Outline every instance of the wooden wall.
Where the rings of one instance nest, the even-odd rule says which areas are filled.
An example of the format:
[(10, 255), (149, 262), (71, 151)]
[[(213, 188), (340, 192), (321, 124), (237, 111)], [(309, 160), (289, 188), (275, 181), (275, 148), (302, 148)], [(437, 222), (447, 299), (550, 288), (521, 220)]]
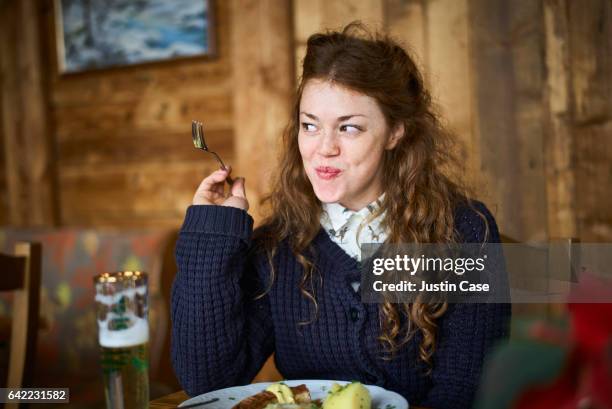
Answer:
[(424, 70), (427, 81), (442, 114), (463, 145), (462, 155), (466, 158), (467, 177), (478, 194), (495, 214), (503, 233), (520, 240), (542, 241), (552, 237), (579, 237), (584, 240), (612, 241), (612, 214), (609, 210), (612, 199), (610, 191), (612, 126), (610, 47), (611, 3), (605, 0), (590, 0), (584, 3), (556, 0), (509, 2), (502, 0), (391, 0), (319, 1), (295, 0), (296, 62), (303, 58), (307, 37), (313, 32), (326, 27), (339, 28), (354, 19), (361, 19), (375, 28), (383, 28), (407, 47)]
[(2, 150), (2, 169), (0, 186), (4, 186), (0, 199), (1, 221), (17, 226), (34, 225), (52, 225), (56, 223), (58, 208), (56, 198), (57, 187), (54, 169), (55, 164), (52, 153), (51, 136), (46, 107), (47, 95), (45, 86), (47, 74), (41, 44), (42, 30), (37, 22), (40, 14), (39, 3), (30, 0), (0, 2), (0, 115)]
[[(217, 166), (211, 156), (193, 148), (191, 140), (191, 119), (198, 119), (205, 124), (207, 143), (228, 163), (234, 163), (234, 139), (232, 111), (232, 76), (230, 54), (230, 18), (227, 2), (219, 2), (216, 8), (218, 57), (208, 60), (198, 59), (65, 76), (52, 72), (50, 84), (50, 107), (57, 151), (57, 167), (62, 225), (174, 227), (179, 223), (200, 179)], [(54, 50), (52, 13), (46, 13), (49, 28), (47, 49)], [(51, 57), (53, 67), (57, 66)]]
[[(67, 75), (57, 74), (51, 1), (1, 2), (4, 40), (0, 42), (2, 61), (2, 168), (0, 172), (0, 223), (137, 227), (177, 227), (201, 177), (218, 166), (207, 155), (190, 147), (190, 119), (203, 120), (211, 146), (241, 174), (249, 175), (248, 193), (256, 220), (260, 219), (258, 201), (265, 193), (277, 149), (276, 142), (287, 117), (292, 92), (309, 35), (323, 28), (338, 28), (357, 18), (377, 29), (387, 30), (410, 50), (422, 68), (444, 118), (462, 141), (468, 176), (481, 197), (495, 213), (504, 232), (521, 240), (543, 240), (549, 237), (578, 236), (585, 240), (612, 240), (609, 188), (611, 164), (610, 1), (589, 0), (582, 6), (566, 0), (545, 0), (511, 3), (501, 0), (304, 0), (215, 2), (218, 57)], [(29, 13), (39, 14), (40, 24), (29, 30), (12, 14), (26, 20)], [(24, 133), (25, 122), (46, 123), (35, 132)], [(37, 88), (15, 86), (26, 82), (38, 84)], [(22, 4), (39, 4), (36, 13)], [(32, 101), (39, 94), (38, 107), (22, 101)]]
[(575, 204), (578, 235), (586, 241), (612, 241), (612, 74), (612, 1), (591, 1), (587, 6), (567, 0), (567, 30), (566, 34), (569, 38), (569, 69), (571, 81), (569, 91), (572, 98), (571, 132), (574, 139), (575, 159)]
[[(224, 1), (213, 2), (216, 28), (216, 56), (212, 58), (160, 63), (66, 75), (57, 72), (52, 0), (39, 1), (25, 0), (26, 4), (35, 5), (36, 13), (31, 20), (39, 22), (42, 67), (35, 71), (44, 77), (39, 81), (47, 96), (38, 100), (46, 110), (49, 135), (41, 141), (51, 146), (52, 165), (46, 171), (58, 180), (53, 191), (58, 214), (40, 223), (33, 223), (27, 217), (4, 212), (1, 221), (16, 225), (34, 224), (113, 227), (178, 227), (201, 179), (219, 166), (211, 156), (193, 148), (190, 133), (191, 119), (198, 119), (204, 123), (208, 145), (234, 168), (234, 175), (249, 175), (249, 196), (253, 214), (259, 220), (259, 201), (267, 190), (269, 177), (276, 155), (276, 141), (288, 118), (294, 82), (291, 30), (291, 3), (287, 1), (230, 2)], [(17, 44), (25, 38), (13, 26), (11, 40), (3, 43), (12, 65), (7, 66), (3, 94), (13, 101), (19, 83), (18, 53), (11, 44)], [(23, 195), (18, 190), (1, 189), (0, 205), (8, 209), (22, 209), (24, 203), (35, 201), (8, 202)], [(8, 121), (3, 130), (22, 123), (26, 108), (16, 112), (5, 110)], [(16, 168), (13, 159), (19, 148), (14, 146), (10, 157), (4, 156), (0, 184), (6, 183), (5, 170)], [(19, 12), (18, 1), (6, 1), (3, 14), (9, 23)], [(23, 188), (34, 185), (29, 179), (14, 184)]]

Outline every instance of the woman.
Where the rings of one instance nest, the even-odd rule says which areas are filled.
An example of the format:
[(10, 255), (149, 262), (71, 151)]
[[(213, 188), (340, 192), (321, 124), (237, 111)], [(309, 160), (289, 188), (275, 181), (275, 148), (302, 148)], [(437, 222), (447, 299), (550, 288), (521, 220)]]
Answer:
[(431, 109), (430, 99), (416, 66), (403, 49), (386, 37), (361, 36), (359, 24), (351, 24), (342, 31), (312, 35), (309, 40), (293, 114), (285, 135), (280, 168), (270, 196), (270, 215), (254, 233), (243, 178), (237, 178), (225, 196), (224, 183), (230, 172), (218, 169), (202, 181), (187, 212), (176, 248), (178, 271), (172, 292), (173, 358), (176, 374), (188, 394), (193, 395), (228, 386), (249, 383), (273, 351), (278, 369), (288, 379), (356, 379), (399, 392), (413, 405), (440, 408), (469, 408), (472, 403), (485, 353), (494, 342), (507, 336), (510, 309), (508, 305), (480, 304), (363, 304), (356, 290), (359, 284), (359, 243), (376, 242), (400, 243), (499, 242), (499, 235), (494, 219), (482, 203), (468, 200), (465, 192), (441, 172), (450, 162), (448, 138)]

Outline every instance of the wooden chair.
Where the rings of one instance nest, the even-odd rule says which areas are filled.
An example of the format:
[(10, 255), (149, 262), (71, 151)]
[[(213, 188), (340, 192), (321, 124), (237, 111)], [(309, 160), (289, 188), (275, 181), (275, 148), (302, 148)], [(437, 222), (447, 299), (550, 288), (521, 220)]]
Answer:
[[(0, 253), (0, 291), (12, 291), (13, 295), (9, 366), (7, 387), (11, 388), (28, 387), (33, 387), (31, 382), (34, 367), (37, 342), (37, 336), (41, 279), (42, 250), (40, 243), (20, 242), (16, 244), (14, 254), (6, 254)], [(16, 404), (6, 404), (5, 408), (16, 407)]]
[[(502, 243), (520, 245), (520, 257), (513, 257), (511, 251), (506, 247), (506, 267), (509, 274), (509, 281), (512, 288), (528, 288), (550, 294), (568, 294), (571, 283), (576, 282), (576, 272), (573, 268), (578, 265), (580, 260), (579, 239), (575, 238), (566, 238), (552, 239), (546, 244), (536, 245), (522, 242), (502, 234), (501, 239)], [(513, 317), (513, 323), (532, 318), (551, 319), (563, 317), (566, 313), (566, 303), (557, 299), (559, 297), (551, 296), (548, 302), (526, 303), (513, 303), (512, 307)], [(531, 275), (536, 270), (539, 275)]]

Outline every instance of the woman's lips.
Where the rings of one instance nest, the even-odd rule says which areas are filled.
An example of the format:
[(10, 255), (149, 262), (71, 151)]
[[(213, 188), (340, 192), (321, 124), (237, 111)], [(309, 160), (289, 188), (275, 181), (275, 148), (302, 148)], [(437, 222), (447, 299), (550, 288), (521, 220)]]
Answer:
[(325, 180), (329, 180), (333, 179), (339, 175), (342, 171), (341, 170), (337, 168), (324, 166), (320, 166), (315, 168), (316, 174), (321, 178)]

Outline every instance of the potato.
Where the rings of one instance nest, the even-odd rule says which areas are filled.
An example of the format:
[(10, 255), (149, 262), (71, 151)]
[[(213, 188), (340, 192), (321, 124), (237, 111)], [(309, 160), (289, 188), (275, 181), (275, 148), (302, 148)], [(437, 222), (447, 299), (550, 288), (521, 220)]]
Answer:
[(330, 393), (323, 402), (323, 409), (371, 409), (371, 398), (368, 390), (359, 382), (354, 382), (338, 388), (333, 385)]

